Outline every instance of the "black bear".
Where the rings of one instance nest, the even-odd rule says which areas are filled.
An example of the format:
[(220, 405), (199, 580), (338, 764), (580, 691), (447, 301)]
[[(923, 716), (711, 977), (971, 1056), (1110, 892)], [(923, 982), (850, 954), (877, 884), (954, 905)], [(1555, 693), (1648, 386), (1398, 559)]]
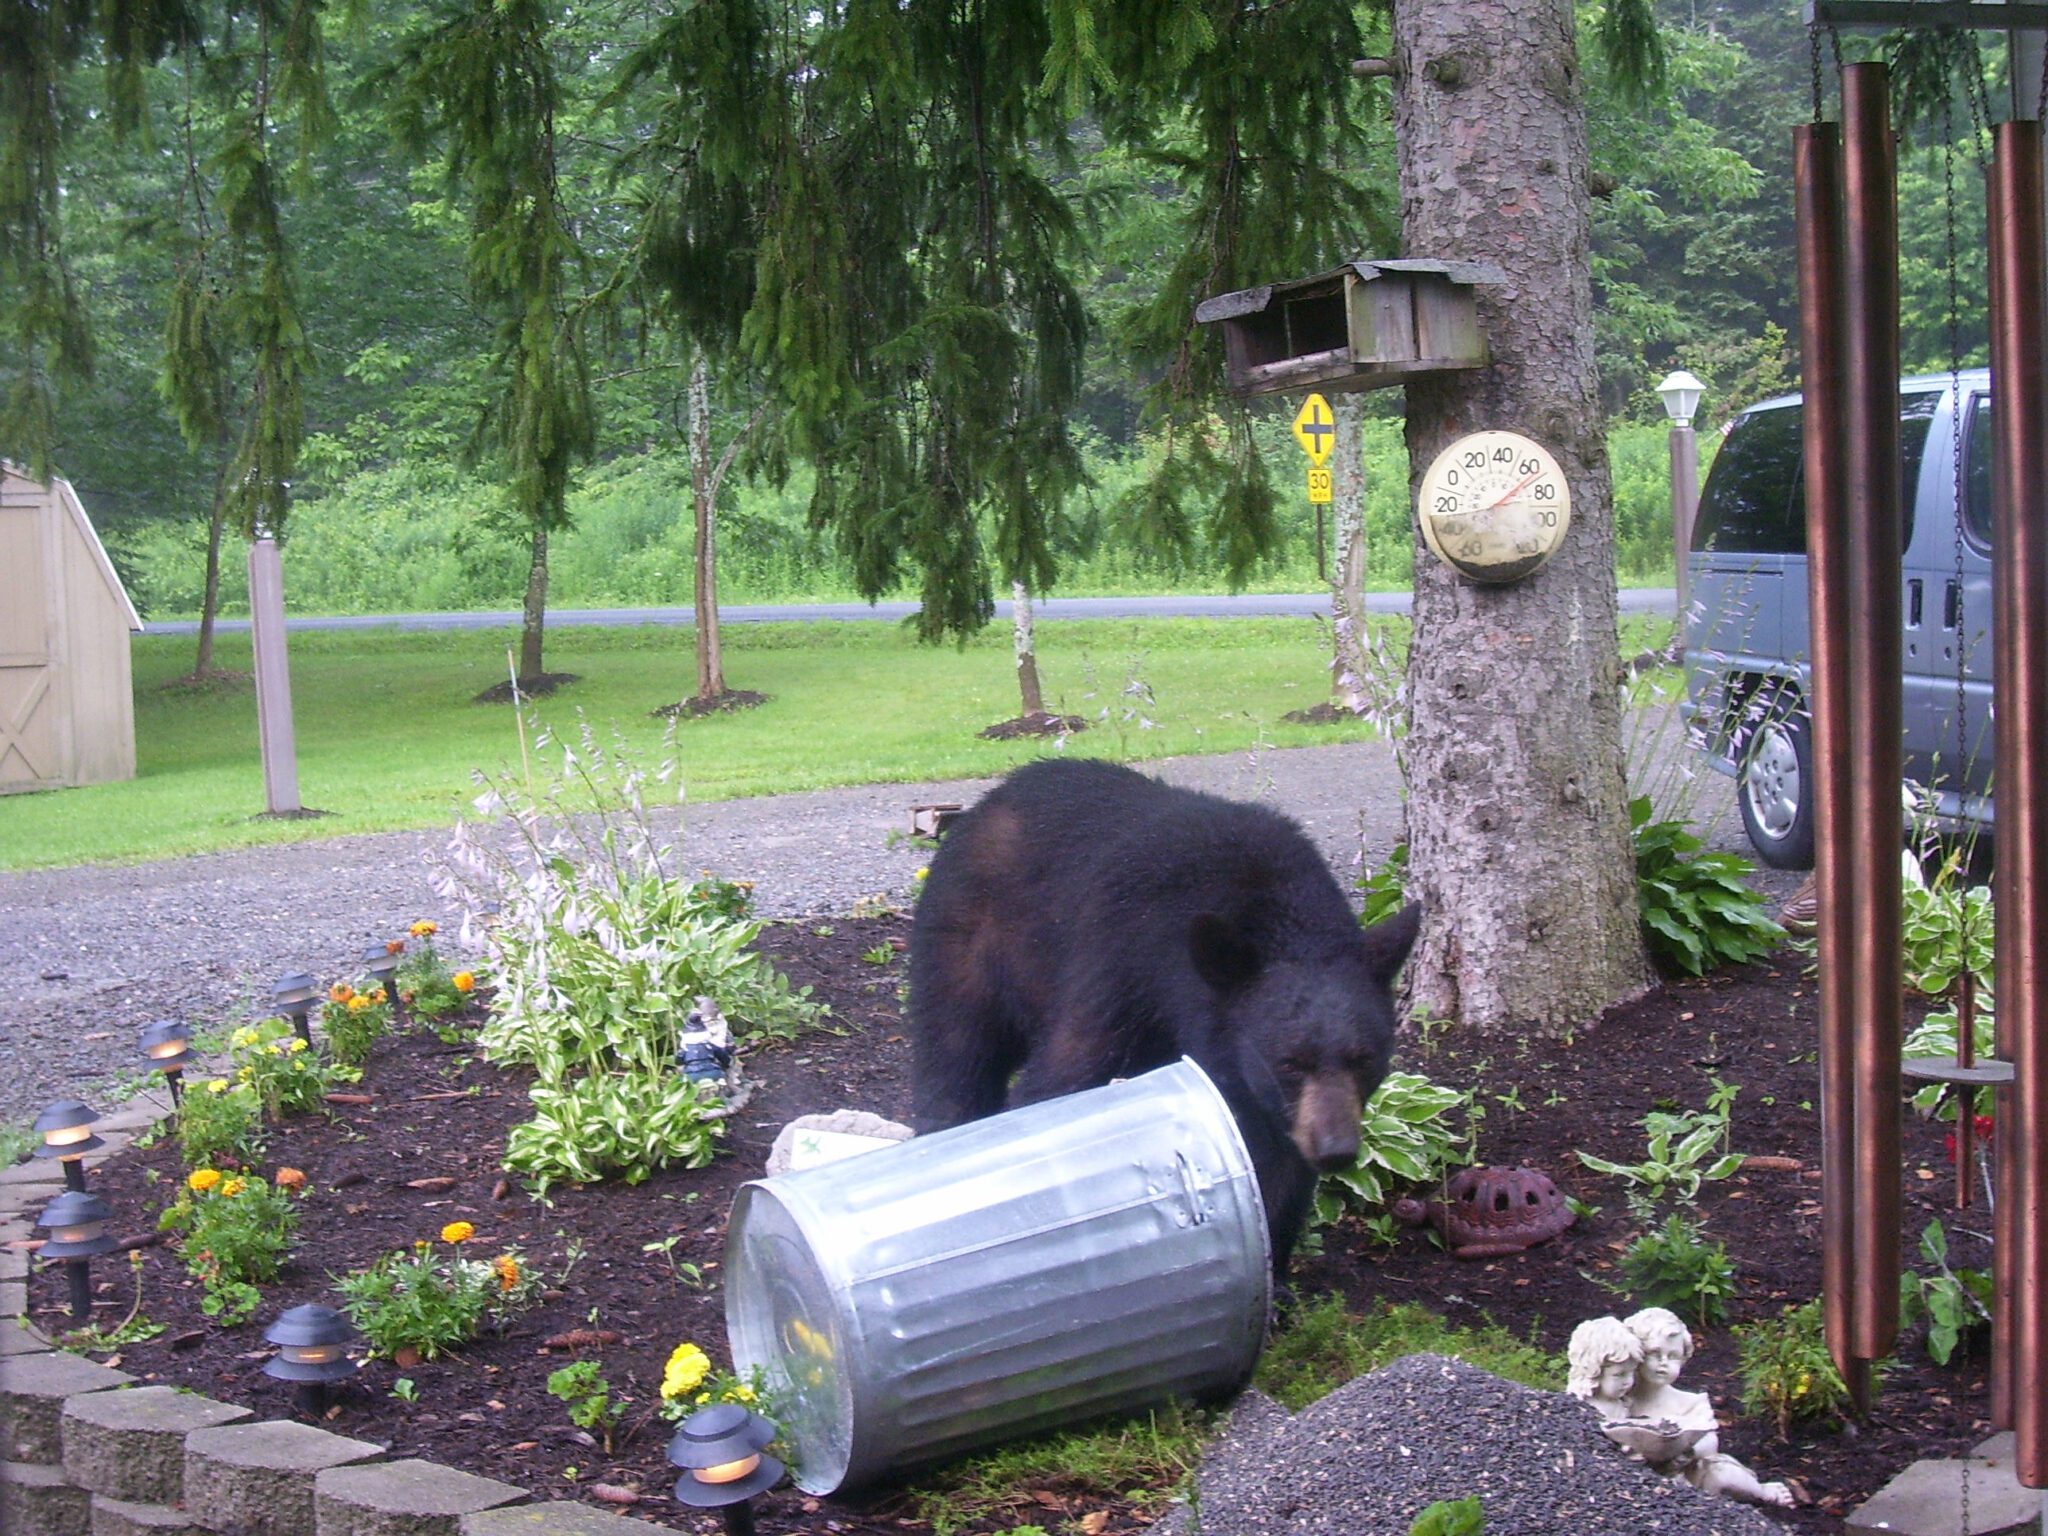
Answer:
[(1246, 1142), (1265, 1204), (1276, 1273), (1281, 1275), (1307, 1219), (1318, 1171), (1346, 1165), (1358, 1155), (1361, 1106), (1386, 1074), (1395, 1024), (1391, 986), (1418, 932), (1419, 907), (1363, 931), (1319, 852), (1296, 824), (1274, 810), (1178, 788), (1100, 761), (1048, 759), (1018, 769), (949, 827), (918, 903), (909, 954), (917, 1128), (933, 1131), (1192, 1057), (1226, 1098)]

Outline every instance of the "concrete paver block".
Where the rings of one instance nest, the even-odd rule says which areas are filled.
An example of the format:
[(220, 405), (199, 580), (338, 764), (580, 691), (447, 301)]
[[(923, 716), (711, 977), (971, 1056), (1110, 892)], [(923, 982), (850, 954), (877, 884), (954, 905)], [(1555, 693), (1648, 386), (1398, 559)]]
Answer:
[(25, 1280), (28, 1274), (29, 1256), (26, 1250), (10, 1247), (0, 1247), (0, 1280)]
[(114, 1134), (130, 1135), (152, 1129), (165, 1118), (166, 1111), (138, 1100), (128, 1106), (100, 1118), (93, 1126), (94, 1133), (105, 1137)]
[(119, 1500), (95, 1496), (91, 1500), (91, 1536), (214, 1536), (207, 1527), (200, 1525), (186, 1510), (159, 1505)]
[(460, 1536), (461, 1517), (527, 1499), (526, 1491), (513, 1486), (414, 1458), (395, 1462), (332, 1468), (319, 1472), (315, 1480), (316, 1536)]
[(324, 1469), (382, 1459), (385, 1448), (291, 1421), (260, 1421), (196, 1430), (185, 1439), (185, 1505), (199, 1512), (213, 1528), (240, 1536), (315, 1536), (314, 1489), (316, 1475)]
[(50, 1465), (0, 1461), (0, 1530), (9, 1533), (32, 1533), (36, 1536), (91, 1536), (91, 1495), (67, 1483), (60, 1468)]
[(0, 1320), (0, 1357), (48, 1352), (56, 1347), (53, 1341), (37, 1327), (21, 1317), (9, 1320)]
[(646, 1521), (624, 1517), (570, 1501), (555, 1501), (495, 1509), (462, 1517), (460, 1524), (461, 1536), (645, 1536), (659, 1528)]
[(79, 1394), (96, 1393), (130, 1385), (135, 1377), (60, 1351), (24, 1354), (0, 1354), (0, 1460), (56, 1465), (62, 1461), (61, 1410), (65, 1400)]
[(113, 1393), (93, 1393), (67, 1400), (62, 1411), (63, 1464), (69, 1479), (95, 1494), (114, 1499), (170, 1505), (182, 1504), (186, 1437), (194, 1431), (252, 1418), (252, 1411), (165, 1386), (144, 1386)]
[(48, 1204), (62, 1191), (64, 1187), (60, 1181), (51, 1183), (0, 1183), (0, 1218), (6, 1218), (11, 1224), (18, 1223), (28, 1230), (32, 1230), (34, 1221)]
[[(2039, 1532), (2043, 1493), (2020, 1486), (2009, 1463), (1973, 1458), (1914, 1462), (1847, 1518), (1845, 1529), (1854, 1532), (1888, 1532), (1898, 1536), (2005, 1536)], [(1967, 1481), (1968, 1524), (1963, 1514)]]
[(48, 1185), (61, 1186), (64, 1182), (64, 1175), (60, 1161), (54, 1157), (17, 1163), (0, 1169), (0, 1187)]
[(0, 1280), (0, 1321), (22, 1318), (28, 1314), (26, 1280)]

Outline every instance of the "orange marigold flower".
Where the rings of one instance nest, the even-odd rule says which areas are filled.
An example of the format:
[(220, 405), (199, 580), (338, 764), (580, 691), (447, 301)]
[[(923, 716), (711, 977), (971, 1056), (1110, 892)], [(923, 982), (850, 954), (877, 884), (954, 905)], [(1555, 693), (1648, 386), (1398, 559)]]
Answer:
[(371, 1005), (380, 1005), (387, 1001), (386, 992), (382, 986), (377, 986), (368, 995)]
[(420, 920), (413, 923), (408, 930), (412, 937), (430, 937), (438, 932), (438, 925), (433, 920)]
[(278, 1168), (273, 1178), (274, 1185), (280, 1189), (296, 1192), (304, 1189), (308, 1176), (301, 1170), (288, 1166)]
[(492, 1260), (492, 1268), (500, 1283), (501, 1291), (509, 1292), (519, 1283), (521, 1272), (517, 1259), (509, 1254), (503, 1254)]
[(387, 941), (385, 948), (387, 954), (395, 955), (403, 953), (405, 949), (404, 939)]
[(338, 982), (331, 986), (329, 996), (332, 1001), (345, 1004), (355, 995), (354, 990), (348, 983)]
[(450, 982), (458, 992), (466, 994), (472, 992), (476, 984), (473, 973), (465, 970), (455, 973)]
[(473, 1236), (476, 1231), (472, 1223), (465, 1221), (456, 1221), (443, 1226), (440, 1235), (442, 1241), (451, 1244), (459, 1244)]

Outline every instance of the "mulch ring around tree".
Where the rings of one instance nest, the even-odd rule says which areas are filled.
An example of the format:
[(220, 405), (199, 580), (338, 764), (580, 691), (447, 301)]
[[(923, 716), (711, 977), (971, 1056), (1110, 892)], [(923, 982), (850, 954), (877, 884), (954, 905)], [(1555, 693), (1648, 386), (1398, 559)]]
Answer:
[(657, 718), (672, 719), (677, 718), (696, 719), (758, 707), (768, 701), (768, 696), (751, 690), (728, 689), (711, 696), (699, 695), (661, 706), (650, 713)]
[(1087, 729), (1088, 723), (1083, 717), (1042, 712), (1022, 715), (987, 726), (977, 733), (978, 738), (998, 741), (1050, 737), (1074, 734)]
[[(371, 1100), (274, 1129), (260, 1171), (291, 1165), (308, 1173), (298, 1250), (254, 1321), (223, 1330), (199, 1313), (200, 1292), (168, 1245), (142, 1250), (142, 1309), (165, 1333), (118, 1351), (122, 1370), (287, 1417), (291, 1390), (261, 1374), (264, 1326), (289, 1305), (336, 1302), (329, 1279), (463, 1220), (477, 1229), (466, 1250), (482, 1258), (515, 1244), (550, 1286), (544, 1304), (452, 1357), (407, 1368), (372, 1360), (345, 1390), (328, 1428), (529, 1488), (539, 1498), (635, 1498), (625, 1512), (689, 1530), (716, 1528), (672, 1503), (667, 1424), (652, 1414), (664, 1363), (676, 1343), (691, 1339), (728, 1366), (720, 1288), (724, 1219), (737, 1186), (759, 1174), (777, 1129), (793, 1116), (851, 1105), (902, 1120), (909, 1106), (909, 1055), (898, 998), (904, 918), (779, 924), (762, 944), (796, 982), (831, 1004), (839, 1030), (749, 1054), (756, 1089), (709, 1168), (660, 1174), (636, 1187), (555, 1188), (543, 1202), (506, 1185), (499, 1161), (508, 1128), (526, 1114), (524, 1082), (415, 1027), (385, 1038), (359, 1087)], [(1730, 1324), (1763, 1318), (1817, 1294), (1820, 1278), (1814, 987), (1794, 954), (1701, 980), (1671, 983), (1557, 1043), (1478, 1050), (1405, 1038), (1397, 1064), (1481, 1095), (1480, 1157), (1491, 1164), (1533, 1163), (1598, 1211), (1557, 1239), (1512, 1257), (1461, 1263), (1410, 1229), (1388, 1250), (1348, 1223), (1324, 1231), (1321, 1252), (1297, 1262), (1292, 1285), (1303, 1300), (1334, 1292), (1362, 1311), (1383, 1302), (1423, 1302), (1464, 1323), (1487, 1319), (1559, 1351), (1577, 1321), (1635, 1305), (1603, 1288), (1635, 1228), (1617, 1182), (1581, 1167), (1576, 1148), (1621, 1161), (1641, 1158), (1646, 1111), (1703, 1106), (1711, 1073), (1741, 1089), (1733, 1109), (1733, 1147), (1772, 1160), (1704, 1188), (1696, 1210), (1738, 1266)], [(1795, 1478), (1815, 1502), (1784, 1517), (1788, 1530), (1825, 1532), (1913, 1459), (1958, 1454), (1989, 1433), (1983, 1340), (1937, 1369), (1915, 1336), (1903, 1340), (1871, 1421), (1857, 1428), (1795, 1428), (1789, 1441), (1741, 1410), (1736, 1341), (1727, 1325), (1706, 1331), (1681, 1385), (1711, 1393), (1725, 1422), (1721, 1445), (1767, 1478)], [(1908, 1118), (1902, 1175), (1907, 1255), (1932, 1217), (1948, 1225), (1952, 1262), (1988, 1268), (1983, 1208), (1957, 1214), (1941, 1127)], [(762, 1532), (929, 1533), (901, 1487), (818, 1501), (786, 1486), (758, 1502)], [(613, 1456), (571, 1425), (545, 1380), (575, 1355), (546, 1343), (575, 1329), (618, 1337), (582, 1351), (632, 1403)], [(1087, 1528), (1113, 1536), (1143, 1530), (1158, 1508), (1051, 1485), (1022, 1491), (1017, 1509), (959, 1530), (986, 1536), (1034, 1523), (1054, 1532), (1094, 1514)], [(91, 1174), (125, 1234), (149, 1232), (185, 1172), (168, 1142), (117, 1157)], [(96, 1261), (98, 1318), (116, 1323), (131, 1306), (130, 1267), (117, 1256)], [(64, 1281), (50, 1267), (33, 1278), (30, 1303), (46, 1329), (66, 1327)], [(414, 1382), (416, 1402), (391, 1395), (401, 1376)]]
[(547, 672), (517, 679), (516, 683), (510, 679), (494, 684), (475, 695), (473, 702), (484, 704), (512, 703), (516, 700), (546, 696), (581, 679), (579, 674)]

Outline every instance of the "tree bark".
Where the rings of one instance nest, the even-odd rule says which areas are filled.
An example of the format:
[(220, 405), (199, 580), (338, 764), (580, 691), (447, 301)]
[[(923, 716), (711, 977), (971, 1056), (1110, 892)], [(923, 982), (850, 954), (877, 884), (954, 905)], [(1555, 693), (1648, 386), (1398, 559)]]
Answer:
[(523, 603), (521, 644), (518, 677), (521, 683), (545, 677), (543, 659), (543, 639), (548, 577), (548, 530), (537, 522), (533, 528), (529, 577)]
[(1365, 552), (1363, 503), (1362, 402), (1356, 394), (1343, 394), (1332, 407), (1335, 424), (1332, 489), (1337, 559), (1331, 582), (1333, 655), (1332, 685), (1335, 702), (1355, 714), (1367, 711), (1363, 586)]
[(1036, 663), (1031, 594), (1023, 582), (1012, 582), (1014, 641), (1016, 671), (1021, 696), (1022, 716), (1029, 717), (1043, 715), (1045, 711), (1039, 675)]
[(695, 699), (712, 701), (725, 693), (716, 588), (715, 537), (715, 500), (724, 465), (714, 472), (711, 455), (708, 365), (700, 351), (692, 367), (689, 402), (690, 430), (689, 451), (694, 507), (694, 567), (693, 590), (696, 678)]
[(221, 575), (221, 554), (226, 517), (225, 464), (217, 477), (209, 525), (204, 587), (192, 678), (202, 682), (213, 669), (215, 632), (218, 613)]
[(1429, 913), (1408, 971), (1415, 1006), (1493, 1034), (1562, 1034), (1649, 984), (1637, 916), (1622, 757), (1611, 489), (1593, 360), (1585, 123), (1572, 0), (1395, 0), (1396, 128), (1407, 256), (1492, 261), (1507, 281), (1478, 287), (1479, 320), (1493, 356), (1490, 366), (1409, 384), (1407, 421), (1411, 484), (1453, 438), (1483, 428), (1514, 429), (1549, 446), (1569, 478), (1573, 514), (1567, 540), (1547, 566), (1517, 583), (1482, 587), (1439, 563), (1416, 537), (1414, 627), (1409, 669), (1409, 885)]

